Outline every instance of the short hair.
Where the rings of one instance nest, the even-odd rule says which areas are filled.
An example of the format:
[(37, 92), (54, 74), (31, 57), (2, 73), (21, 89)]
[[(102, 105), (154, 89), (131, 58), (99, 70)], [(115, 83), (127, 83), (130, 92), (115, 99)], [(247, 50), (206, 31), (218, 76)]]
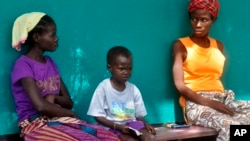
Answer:
[(48, 15), (44, 15), (37, 24), (28, 34), (27, 40), (26, 40), (25, 44), (28, 45), (33, 45), (34, 43), (33, 39), (33, 35), (36, 33), (40, 34), (44, 32), (46, 27), (50, 25), (55, 25), (55, 21), (49, 16)]
[(111, 48), (110, 48), (107, 54), (107, 64), (113, 64), (116, 57), (121, 56), (119, 55), (124, 56), (128, 58), (132, 56), (132, 54), (126, 47), (122, 46), (115, 46)]

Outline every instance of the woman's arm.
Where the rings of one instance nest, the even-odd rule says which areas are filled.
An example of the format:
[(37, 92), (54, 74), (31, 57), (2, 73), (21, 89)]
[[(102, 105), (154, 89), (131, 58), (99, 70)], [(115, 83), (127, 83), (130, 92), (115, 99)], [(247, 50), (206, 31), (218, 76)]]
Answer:
[(55, 105), (56, 104), (51, 103), (43, 98), (33, 78), (29, 77), (24, 77), (26, 78), (21, 79), (21, 82), (27, 94), (35, 108), (40, 114), (45, 115), (51, 117), (55, 117), (55, 116), (59, 117), (68, 116), (73, 117), (77, 117), (75, 113), (68, 109), (63, 108)]
[(184, 97), (189, 100), (194, 102), (195, 103), (213, 108), (214, 109), (223, 113), (228, 114), (232, 116), (234, 114), (233, 110), (228, 107), (224, 104), (220, 102), (208, 99), (197, 94), (187, 87), (184, 82), (184, 77), (183, 62), (185, 61), (187, 54), (187, 52), (183, 44), (182, 44), (179, 40), (175, 42), (173, 46), (173, 61), (174, 59), (173, 66), (173, 77), (175, 86), (178, 92)]
[(223, 54), (224, 51), (224, 46), (222, 42), (218, 40), (216, 40), (217, 45), (219, 49)]
[(72, 109), (73, 105), (73, 102), (69, 95), (68, 91), (62, 79), (60, 79), (60, 90), (59, 95), (51, 94), (46, 95), (45, 98), (45, 99), (51, 103), (59, 104), (62, 107), (68, 109)]
[(60, 78), (61, 85), (60, 90), (59, 97), (57, 94), (55, 98), (55, 103), (60, 105), (65, 108), (70, 109), (72, 109), (73, 105), (73, 103), (72, 99), (71, 99), (68, 91), (62, 79)]
[(201, 105), (206, 105), (208, 102), (206, 98), (202, 98), (204, 97), (198, 95), (186, 86), (184, 82), (184, 76), (183, 63), (186, 58), (187, 51), (186, 50), (182, 43), (179, 40), (175, 42), (173, 48), (173, 55), (174, 59), (173, 68), (173, 77), (175, 86), (178, 92), (183, 96), (189, 100)]

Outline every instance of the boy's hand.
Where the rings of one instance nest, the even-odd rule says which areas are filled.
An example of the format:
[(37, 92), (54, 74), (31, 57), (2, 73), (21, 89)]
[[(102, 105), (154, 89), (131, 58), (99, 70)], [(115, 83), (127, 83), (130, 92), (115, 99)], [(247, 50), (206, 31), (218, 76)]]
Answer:
[(148, 124), (145, 124), (145, 128), (146, 128), (148, 132), (154, 135), (156, 135), (156, 132), (154, 127)]
[(121, 132), (125, 134), (130, 134), (130, 132), (128, 126), (122, 124), (118, 124), (117, 123), (118, 127), (117, 129)]

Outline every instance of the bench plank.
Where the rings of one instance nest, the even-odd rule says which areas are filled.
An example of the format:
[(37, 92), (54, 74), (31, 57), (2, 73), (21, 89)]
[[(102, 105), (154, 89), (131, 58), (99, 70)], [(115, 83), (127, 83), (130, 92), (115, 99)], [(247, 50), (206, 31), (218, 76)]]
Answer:
[(156, 131), (156, 138), (155, 136), (156, 141), (160, 141), (175, 140), (179, 140), (203, 138), (204, 139), (207, 137), (211, 138), (210, 139), (210, 141), (213, 139), (211, 139), (212, 137), (215, 141), (218, 134), (219, 133), (215, 130), (211, 128), (207, 128), (199, 126), (190, 126), (189, 128), (185, 128), (175, 129), (163, 127), (155, 127)]
[(4, 135), (0, 135), (0, 141), (24, 141), (24, 139), (20, 137), (19, 133), (15, 133), (17, 134), (10, 134)]

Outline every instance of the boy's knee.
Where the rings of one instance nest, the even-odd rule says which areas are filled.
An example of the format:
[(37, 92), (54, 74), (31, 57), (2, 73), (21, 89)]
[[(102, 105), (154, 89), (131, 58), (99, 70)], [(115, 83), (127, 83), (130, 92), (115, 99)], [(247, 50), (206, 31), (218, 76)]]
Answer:
[(138, 141), (140, 140), (136, 139), (133, 137), (129, 135), (125, 134), (121, 134), (119, 137), (120, 140), (123, 141)]
[(141, 140), (146, 141), (154, 141), (155, 139), (155, 135), (152, 134), (147, 131), (142, 131), (142, 133)]
[(155, 141), (155, 135), (149, 134), (145, 136), (144, 141)]

